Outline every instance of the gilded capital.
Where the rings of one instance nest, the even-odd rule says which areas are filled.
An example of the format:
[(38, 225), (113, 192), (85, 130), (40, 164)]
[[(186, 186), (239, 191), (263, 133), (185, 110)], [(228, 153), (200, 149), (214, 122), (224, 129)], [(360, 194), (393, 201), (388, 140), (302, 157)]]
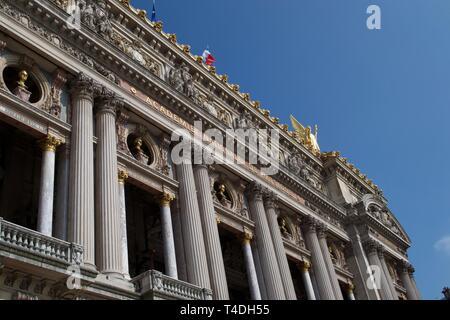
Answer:
[(118, 182), (122, 184), (124, 184), (126, 180), (127, 180), (129, 176), (127, 171), (123, 170), (119, 170), (118, 173)]
[(247, 228), (244, 227), (243, 233), (242, 235), (242, 239), (244, 244), (249, 244), (253, 238), (253, 232)]
[(301, 264), (301, 268), (303, 272), (309, 272), (309, 271), (311, 267), (311, 263), (307, 261), (303, 261)]
[(353, 293), (353, 292), (355, 288), (354, 284), (353, 283), (349, 283), (347, 288), (349, 293)]
[(171, 194), (167, 193), (163, 193), (160, 198), (160, 205), (164, 207), (165, 206), (170, 206), (170, 204), (174, 199), (175, 201), (175, 196)]
[(55, 152), (57, 147), (61, 145), (62, 141), (54, 136), (48, 135), (48, 136), (41, 140), (39, 142), (40, 145), (42, 150), (45, 151)]

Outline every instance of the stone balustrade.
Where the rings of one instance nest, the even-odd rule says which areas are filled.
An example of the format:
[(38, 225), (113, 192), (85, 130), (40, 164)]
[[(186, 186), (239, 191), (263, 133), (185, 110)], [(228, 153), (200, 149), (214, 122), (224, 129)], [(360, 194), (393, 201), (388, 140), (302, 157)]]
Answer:
[(154, 270), (150, 270), (132, 279), (132, 281), (136, 286), (137, 291), (142, 295), (144, 299), (170, 299), (193, 300), (212, 300), (212, 293), (209, 289), (204, 289), (186, 282), (169, 277), (158, 271)]
[(68, 264), (75, 264), (80, 265), (83, 261), (83, 248), (79, 245), (43, 235), (40, 233), (6, 221), (0, 218), (0, 247), (4, 247), (6, 251), (27, 255), (29, 257), (42, 260), (42, 258)]

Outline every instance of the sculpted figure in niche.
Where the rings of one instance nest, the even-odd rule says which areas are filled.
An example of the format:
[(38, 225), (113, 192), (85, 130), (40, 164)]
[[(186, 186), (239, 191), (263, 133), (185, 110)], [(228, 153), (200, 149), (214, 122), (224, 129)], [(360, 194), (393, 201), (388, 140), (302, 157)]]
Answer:
[(209, 112), (209, 113), (215, 117), (219, 116), (218, 115), (217, 111), (214, 105), (214, 98), (212, 95), (208, 95), (206, 99), (204, 100), (203, 104), (203, 108)]
[(102, 1), (100, 1), (96, 10), (96, 14), (98, 17), (99, 21), (98, 32), (106, 38), (106, 40), (110, 41), (112, 39), (113, 35), (113, 31), (111, 23), (109, 19), (106, 7), (106, 3)]
[(214, 185), (214, 198), (218, 200), (222, 205), (228, 208), (232, 208), (232, 203), (231, 198), (225, 184), (218, 182), (217, 181)]
[(299, 155), (295, 154), (291, 154), (288, 160), (288, 166), (292, 173), (296, 174), (294, 175), (299, 175), (301, 170), (302, 162)]
[(169, 75), (169, 82), (174, 89), (179, 92), (182, 93), (184, 92), (184, 82), (181, 68), (172, 69)]
[(218, 117), (219, 121), (220, 121), (227, 125), (227, 126), (231, 126), (231, 118), (230, 114), (226, 111), (222, 109), (219, 109)]
[(373, 206), (369, 208), (369, 212), (374, 215), (376, 219), (380, 220), (381, 218), (381, 211), (377, 206)]
[(244, 110), (236, 120), (235, 130), (236, 129), (243, 129), (245, 130), (250, 129), (251, 126), (250, 115), (247, 110)]
[(100, 1), (84, 0), (80, 0), (78, 4), (80, 8), (81, 17), (81, 21), (87, 26), (103, 36), (108, 42), (113, 38), (113, 29), (109, 17), (107, 10), (106, 2), (102, 0)]
[(279, 221), (279, 227), (281, 232), (283, 236), (287, 238), (291, 238), (292, 236), (291, 232), (289, 231), (287, 227), (287, 223), (285, 219), (286, 218), (280, 218)]
[(139, 137), (134, 140), (134, 147), (133, 149), (134, 153), (133, 153), (136, 159), (143, 164), (147, 165), (149, 160), (149, 158), (145, 153), (142, 148), (143, 144), (143, 142), (142, 138)]

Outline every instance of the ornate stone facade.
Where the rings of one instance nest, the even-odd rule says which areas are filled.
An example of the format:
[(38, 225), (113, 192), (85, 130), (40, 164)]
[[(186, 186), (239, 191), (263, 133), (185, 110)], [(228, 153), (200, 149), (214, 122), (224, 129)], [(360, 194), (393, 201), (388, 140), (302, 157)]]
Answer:
[[(149, 22), (144, 11), (133, 8), (127, 0), (91, 1), (0, 0), (0, 298), (25, 300), (46, 299), (290, 299), (420, 299), (406, 252), (411, 241), (391, 211), (379, 188), (337, 152), (324, 153), (312, 148), (246, 93), (240, 93), (238, 85), (229, 83), (227, 75), (217, 75), (215, 68), (204, 65), (201, 58), (192, 54), (188, 45), (178, 45), (175, 35), (165, 33), (161, 22)], [(262, 175), (259, 167), (245, 160), (241, 163), (191, 164), (174, 164), (171, 155), (175, 147), (170, 135), (182, 129), (193, 137), (195, 120), (201, 120), (204, 127), (226, 135), (227, 130), (276, 129), (280, 136), (278, 172), (270, 176)], [(381, 287), (368, 286), (367, 269), (370, 265), (378, 267)], [(251, 147), (238, 141), (232, 155), (238, 159), (240, 149), (250, 153)], [(25, 194), (23, 202), (9, 200), (17, 194)], [(264, 146), (266, 153), (272, 152), (269, 140)], [(46, 141), (38, 151), (32, 144)]]

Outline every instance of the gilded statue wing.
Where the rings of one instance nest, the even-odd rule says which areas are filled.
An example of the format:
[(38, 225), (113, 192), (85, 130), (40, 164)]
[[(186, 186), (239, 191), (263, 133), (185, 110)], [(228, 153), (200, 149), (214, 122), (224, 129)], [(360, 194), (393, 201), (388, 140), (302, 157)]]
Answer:
[(291, 115), (290, 117), (292, 125), (294, 129), (297, 133), (300, 138), (303, 139), (307, 138), (306, 135), (307, 135), (307, 131), (305, 127), (303, 127), (303, 125), (299, 123), (295, 117)]

